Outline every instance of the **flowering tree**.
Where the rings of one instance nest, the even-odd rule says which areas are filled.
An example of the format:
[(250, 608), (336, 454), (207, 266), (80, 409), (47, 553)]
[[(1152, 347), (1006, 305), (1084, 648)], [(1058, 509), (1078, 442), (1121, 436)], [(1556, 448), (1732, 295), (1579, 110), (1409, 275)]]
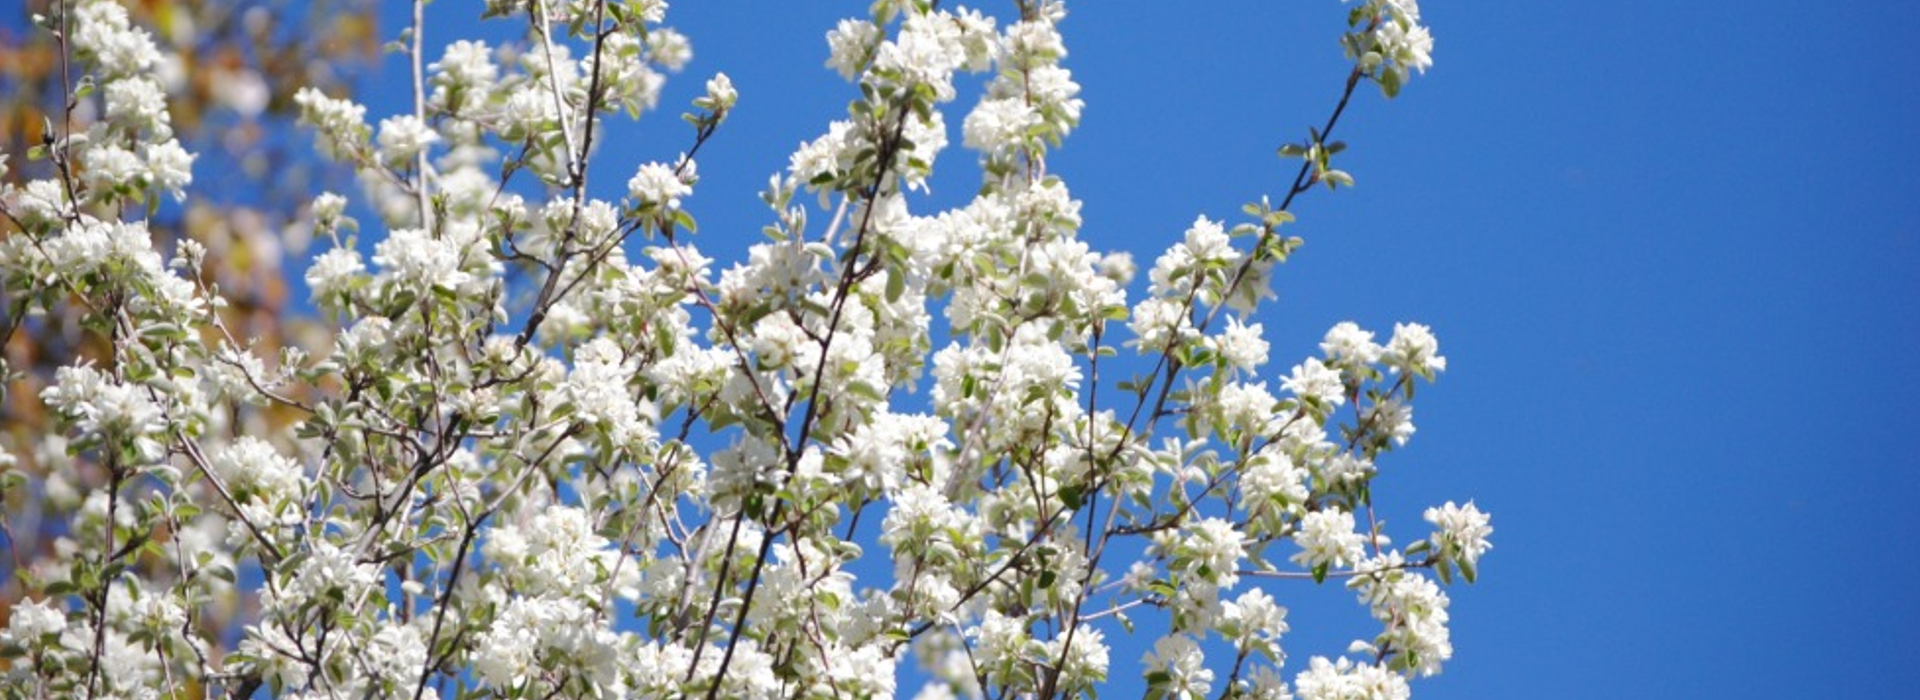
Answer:
[[(308, 88), (293, 98), (323, 151), (359, 173), (361, 226), (340, 194), (315, 196), (311, 224), (331, 245), (306, 272), (314, 308), (340, 325), (330, 345), (266, 356), (232, 329), (201, 245), (189, 238), (163, 259), (146, 223), (166, 197), (187, 198), (194, 158), (172, 138), (166, 107), (137, 90), (160, 62), (155, 44), (111, 0), (79, 0), (42, 18), (70, 46), (75, 75), (62, 125), (24, 163), (41, 174), (0, 190), (6, 329), (31, 333), (43, 313), (77, 312), (96, 341), (58, 368), (37, 397), (61, 421), (6, 479), (8, 511), (36, 499), (77, 501), (61, 547), (18, 568), (26, 592), (2, 631), (4, 697), (831, 697), (895, 697), (903, 673), (924, 681), (919, 697), (1068, 697), (1125, 676), (1152, 698), (1406, 697), (1408, 678), (1437, 672), (1451, 654), (1444, 582), (1473, 578), (1491, 527), (1474, 505), (1429, 508), (1430, 536), (1396, 549), (1374, 515), (1370, 486), (1379, 460), (1409, 440), (1414, 390), (1446, 367), (1426, 326), (1399, 324), (1387, 340), (1345, 322), (1270, 388), (1260, 377), (1270, 349), (1252, 315), (1300, 239), (1282, 233), (1297, 195), (1350, 184), (1330, 136), (1362, 81), (1392, 94), (1430, 63), (1431, 41), (1414, 0), (1363, 0), (1351, 6), (1343, 44), (1354, 63), (1330, 117), (1282, 155), (1302, 161), (1290, 188), (1230, 224), (1202, 217), (1154, 262), (1143, 297), (1129, 304), (1130, 256), (1098, 253), (1077, 237), (1079, 207), (1045, 157), (1077, 124), (1083, 102), (1063, 61), (1061, 2), (1027, 0), (1005, 19), (921, 0), (882, 0), (828, 32), (829, 66), (859, 87), (848, 111), (768, 181), (766, 240), (723, 269), (693, 244), (695, 155), (720, 130), (739, 97), (723, 74), (694, 103), (684, 155), (638, 166), (622, 192), (588, 184), (589, 165), (619, 119), (655, 108), (663, 77), (690, 55), (659, 0), (489, 0), (486, 13), (527, 24), (522, 43), (451, 42), (434, 59), (411, 31), (412, 111), (369, 124), (363, 105)], [(1283, 579), (1344, 582), (1379, 623), (1380, 632), (1283, 680), (1285, 613), (1266, 586)], [(912, 211), (949, 139), (945, 113), (959, 70), (993, 75), (959, 128), (985, 173), (977, 197), (950, 212)], [(259, 608), (240, 630), (208, 625), (206, 610), (257, 588)], [(1150, 628), (1156, 636), (1139, 664), (1111, 664), (1109, 639)], [(266, 409), (300, 414), (288, 431), (256, 419)], [(1129, 381), (1103, 383), (1102, 369), (1140, 371)], [(937, 349), (929, 331), (939, 315), (951, 340)], [(74, 114), (89, 99), (102, 103), (91, 124)]]
[[(343, 86), (338, 77), (377, 58), (379, 45), (368, 0), (304, 0), (305, 15), (269, 12), (270, 0), (147, 0), (127, 7), (133, 22), (153, 27), (162, 59), (152, 78), (117, 82), (116, 105), (131, 99), (149, 102), (138, 109), (167, 108), (169, 128), (185, 149), (196, 153), (193, 169), (202, 175), (190, 201), (162, 208), (145, 222), (157, 248), (171, 250), (177, 237), (191, 237), (207, 249), (204, 281), (220, 285), (228, 329), (254, 341), (254, 349), (271, 353), (306, 336), (324, 341), (326, 329), (313, 315), (284, 313), (296, 299), (286, 262), (305, 258), (304, 211), (319, 177), (342, 181), (352, 173), (306, 155), (312, 148), (295, 134), (293, 95), (302, 85)], [(66, 113), (73, 66), (64, 61), (63, 34), (32, 27), (30, 12), (48, 13), (55, 2), (29, 0), (0, 17), (0, 153), (23, 154), (59, 124), (68, 132), (98, 117), (99, 101), (82, 100)], [(22, 452), (24, 473), (43, 476), (35, 449), (64, 449), (41, 440), (52, 419), (38, 396), (59, 367), (88, 351), (74, 346), (99, 343), (98, 335), (82, 332), (77, 304), (36, 316), (6, 337), (2, 353), (20, 380), (4, 387), (11, 400), (0, 400), (0, 451), (11, 445)], [(81, 501), (65, 497), (26, 502), (16, 493), (7, 521), (16, 562), (49, 551), (65, 533), (65, 524)], [(268, 428), (281, 428), (303, 417), (295, 409), (285, 408), (257, 414)], [(0, 575), (0, 611), (20, 597), (18, 580)], [(209, 608), (201, 619), (215, 625), (241, 611), (239, 604)], [(11, 173), (16, 182), (49, 174), (43, 162)]]

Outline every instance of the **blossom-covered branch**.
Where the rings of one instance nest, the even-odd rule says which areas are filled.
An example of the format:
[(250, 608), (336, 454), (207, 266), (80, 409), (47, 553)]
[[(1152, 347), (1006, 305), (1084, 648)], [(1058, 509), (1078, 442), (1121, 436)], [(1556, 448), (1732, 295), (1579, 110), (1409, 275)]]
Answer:
[[(662, 83), (692, 57), (661, 0), (488, 0), (486, 16), (525, 27), (519, 42), (449, 41), (429, 57), (427, 3), (416, 2), (405, 42), (412, 100), (374, 127), (354, 97), (300, 89), (294, 98), (320, 152), (355, 171), (360, 193), (315, 195), (310, 226), (327, 244), (305, 273), (313, 308), (337, 326), (331, 339), (264, 358), (228, 326), (220, 287), (205, 282), (205, 247), (188, 240), (163, 264), (148, 223), (161, 196), (190, 197), (192, 157), (171, 136), (163, 101), (136, 99), (158, 69), (158, 48), (111, 0), (79, 0), (41, 22), (71, 40), (76, 101), (105, 99), (57, 132), (23, 185), (0, 185), (0, 259), (11, 329), (22, 315), (67, 309), (102, 341), (55, 372), (38, 398), (61, 422), (30, 471), (11, 471), (6, 490), (81, 498), (62, 549), (23, 566), (26, 591), (0, 638), (8, 664), (0, 697), (133, 697), (145, 692), (291, 697), (533, 698), (1076, 697), (1121, 684), (1153, 698), (1396, 698), (1453, 656), (1444, 584), (1477, 578), (1493, 527), (1473, 502), (1427, 509), (1432, 534), (1398, 549), (1375, 510), (1373, 480), (1414, 434), (1413, 395), (1448, 367), (1431, 328), (1403, 322), (1387, 338), (1343, 322), (1285, 374), (1273, 373), (1260, 313), (1278, 266), (1297, 252), (1295, 198), (1319, 185), (1352, 185), (1331, 135), (1364, 80), (1393, 97), (1431, 64), (1432, 41), (1415, 0), (1349, 2), (1345, 87), (1325, 120), (1281, 154), (1303, 161), (1277, 206), (1263, 197), (1237, 222), (1200, 215), (1153, 263), (1140, 290), (1131, 254), (1098, 252), (1081, 234), (1081, 205), (1048, 160), (1080, 123), (1085, 101), (1068, 61), (1064, 2), (1020, 0), (1004, 15), (921, 0), (883, 0), (826, 32), (827, 66), (854, 85), (847, 115), (798, 147), (766, 184), (767, 238), (721, 263), (696, 246), (699, 166), (695, 158), (753, 98), (716, 73), (684, 116), (692, 135), (666, 143), (617, 190), (586, 177), (610, 134), (657, 107)], [(1334, 581), (1352, 589), (1378, 631), (1285, 677), (1288, 587)], [(969, 202), (938, 212), (925, 197), (949, 138), (948, 112), (966, 98), (959, 131), (983, 178)], [(259, 602), (238, 630), (201, 623), (249, 590)], [(1118, 635), (1153, 631), (1137, 666), (1112, 665)], [(923, 688), (898, 688), (908, 662), (925, 668)], [(271, 409), (298, 414), (288, 430), (257, 419)], [(978, 96), (962, 89), (966, 72), (986, 75)]]

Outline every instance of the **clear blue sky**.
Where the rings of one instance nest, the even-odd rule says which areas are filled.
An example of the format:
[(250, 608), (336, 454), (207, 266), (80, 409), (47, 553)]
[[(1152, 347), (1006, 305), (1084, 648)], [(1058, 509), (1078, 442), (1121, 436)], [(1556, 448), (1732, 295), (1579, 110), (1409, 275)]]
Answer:
[[(1279, 275), (1281, 302), (1262, 311), (1280, 370), (1310, 352), (1328, 325), (1348, 318), (1382, 330), (1407, 319), (1433, 324), (1452, 363), (1438, 386), (1422, 394), (1413, 446), (1390, 460), (1380, 489), (1402, 537), (1421, 532), (1420, 507), (1470, 497), (1494, 514), (1497, 533), (1479, 585), (1454, 588), (1455, 662), (1414, 688), (1424, 698), (1912, 697), (1920, 685), (1920, 516), (1914, 397), (1920, 387), (1920, 46), (1907, 36), (1920, 17), (1914, 4), (1802, 0), (1570, 3), (1429, 0), (1422, 8), (1437, 37), (1436, 66), (1393, 104), (1364, 91), (1340, 127), (1356, 190), (1307, 195), (1296, 207), (1307, 248)], [(1063, 27), (1088, 107), (1082, 127), (1049, 162), (1085, 203), (1083, 238), (1149, 261), (1197, 215), (1233, 216), (1241, 203), (1283, 188), (1292, 171), (1272, 151), (1324, 119), (1343, 79), (1339, 2), (1165, 2), (1081, 0)], [(602, 186), (618, 184), (638, 161), (672, 158), (688, 141), (676, 115), (714, 70), (729, 72), (742, 93), (740, 106), (700, 160), (704, 181), (692, 201), (708, 253), (729, 260), (766, 219), (754, 194), (795, 145), (841, 114), (852, 89), (821, 65), (832, 20), (864, 12), (867, 2), (677, 2), (669, 22), (694, 38), (696, 60), (670, 84), (664, 111), (631, 128), (602, 155)], [(1363, 618), (1346, 594), (1271, 588), (1305, 629), (1320, 624), (1305, 608), (1332, 603), (1342, 620)], [(941, 201), (956, 202), (976, 185), (958, 148), (945, 154), (934, 184)], [(1115, 650), (1114, 676), (1134, 674), (1139, 651)], [(1325, 645), (1294, 647), (1296, 670), (1308, 654), (1340, 651)], [(401, 108), (374, 103), (373, 120)]]

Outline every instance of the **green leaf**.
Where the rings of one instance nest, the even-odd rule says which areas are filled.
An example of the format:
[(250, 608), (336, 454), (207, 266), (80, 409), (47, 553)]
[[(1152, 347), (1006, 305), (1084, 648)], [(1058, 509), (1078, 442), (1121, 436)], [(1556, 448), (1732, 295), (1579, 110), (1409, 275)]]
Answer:
[(1061, 487), (1057, 493), (1063, 504), (1070, 510), (1078, 510), (1084, 501), (1085, 489), (1083, 485), (1075, 484)]
[(1391, 68), (1376, 72), (1376, 79), (1386, 97), (1391, 98), (1397, 97), (1402, 87), (1403, 78), (1400, 70)]

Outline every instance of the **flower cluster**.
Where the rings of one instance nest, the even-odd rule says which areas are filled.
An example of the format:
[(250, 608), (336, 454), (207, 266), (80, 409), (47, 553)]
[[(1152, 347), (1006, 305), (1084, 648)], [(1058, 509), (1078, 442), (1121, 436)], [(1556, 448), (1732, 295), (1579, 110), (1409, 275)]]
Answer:
[(1409, 70), (1423, 74), (1433, 63), (1432, 56), (1434, 40), (1429, 28), (1422, 24), (1418, 0), (1363, 0), (1364, 4), (1350, 15), (1349, 24), (1361, 30), (1347, 35), (1343, 41), (1349, 56), (1374, 78), (1389, 97), (1395, 96), (1410, 77)]

